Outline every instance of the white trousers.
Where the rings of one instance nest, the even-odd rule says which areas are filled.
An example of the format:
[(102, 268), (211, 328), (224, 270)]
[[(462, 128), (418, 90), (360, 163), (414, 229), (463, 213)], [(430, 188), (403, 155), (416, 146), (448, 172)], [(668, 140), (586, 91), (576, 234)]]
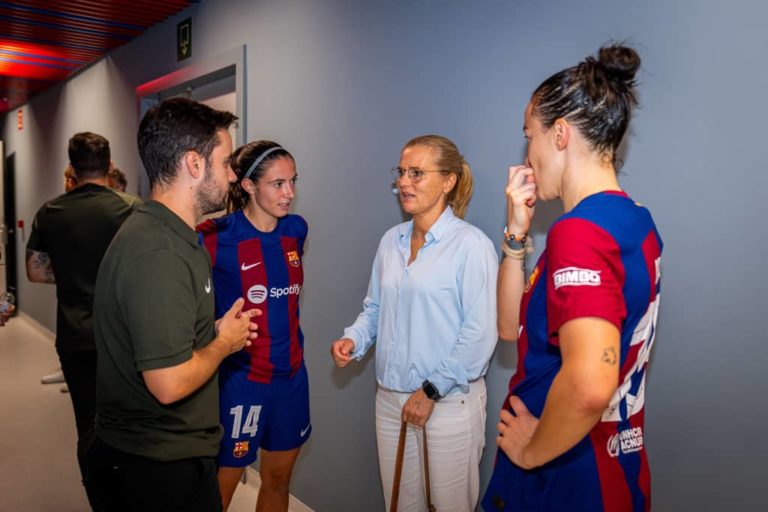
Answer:
[[(432, 501), (438, 512), (465, 512), (474, 511), (479, 497), (479, 466), (485, 442), (484, 430), (486, 417), (486, 383), (482, 378), (469, 384), (470, 390), (468, 394), (458, 393), (443, 398), (436, 405), (426, 427), (428, 436), (429, 462)], [(411, 394), (391, 391), (379, 388), (376, 397), (376, 429), (380, 470), (387, 512), (390, 506), (401, 421), (402, 408)], [(422, 512), (426, 510), (426, 500), (423, 461), (423, 437), (421, 428), (408, 424), (398, 507), (399, 512)]]

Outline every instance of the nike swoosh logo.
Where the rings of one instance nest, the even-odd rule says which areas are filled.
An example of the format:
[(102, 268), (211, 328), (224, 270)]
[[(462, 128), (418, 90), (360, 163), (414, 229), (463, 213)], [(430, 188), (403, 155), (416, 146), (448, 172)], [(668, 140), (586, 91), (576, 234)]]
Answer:
[(300, 437), (304, 437), (311, 427), (311, 423), (310, 425), (307, 425), (307, 427), (301, 430), (300, 435)]
[(242, 271), (245, 271), (255, 267), (261, 264), (261, 262), (256, 262), (256, 263), (249, 265), (244, 264), (246, 263), (242, 263), (241, 268)]
[(211, 290), (211, 283), (209, 278), (205, 286), (205, 292), (208, 294), (210, 294)]

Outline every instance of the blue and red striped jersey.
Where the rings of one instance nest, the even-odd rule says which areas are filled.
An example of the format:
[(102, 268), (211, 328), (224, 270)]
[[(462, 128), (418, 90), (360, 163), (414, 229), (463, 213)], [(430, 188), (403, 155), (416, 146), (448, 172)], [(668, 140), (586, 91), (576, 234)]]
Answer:
[[(519, 496), (526, 496), (547, 510), (560, 510), (558, 503), (572, 503), (563, 509), (615, 512), (650, 510), (650, 475), (644, 441), (644, 394), (647, 365), (654, 340), (660, 293), (660, 260), (662, 242), (648, 210), (634, 202), (622, 192), (603, 192), (588, 197), (554, 223), (548, 234), (546, 248), (529, 279), (521, 304), (517, 370), (510, 382), (505, 408), (511, 395), (519, 396), (533, 415), (540, 417), (551, 385), (562, 364), (558, 334), (559, 328), (569, 320), (585, 317), (603, 318), (620, 330), (619, 386), (601, 420), (584, 439), (569, 451), (544, 466), (535, 479), (528, 479), (521, 469), (519, 475)], [(540, 479), (547, 474), (556, 480), (545, 486)], [(507, 457), (500, 450), (499, 457)]]
[(257, 339), (253, 340), (252, 345), (227, 357), (219, 371), (241, 373), (249, 380), (262, 383), (270, 383), (276, 378), (292, 377), (303, 365), (303, 335), (299, 323), (299, 296), (303, 283), (302, 255), (308, 228), (306, 221), (298, 215), (288, 215), (279, 219), (276, 229), (268, 233), (258, 231), (240, 209), (231, 214), (204, 222), (198, 228), (203, 244), (211, 256), (213, 281), (215, 290), (216, 318), (220, 318), (239, 297), (245, 298), (244, 310), (259, 308), (263, 314), (254, 318), (259, 327)]

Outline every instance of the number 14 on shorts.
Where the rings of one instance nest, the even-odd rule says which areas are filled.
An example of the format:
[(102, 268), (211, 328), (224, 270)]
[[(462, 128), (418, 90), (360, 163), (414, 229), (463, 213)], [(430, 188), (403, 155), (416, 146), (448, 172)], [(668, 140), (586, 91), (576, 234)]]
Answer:
[(258, 430), (258, 422), (262, 407), (261, 405), (250, 407), (243, 423), (243, 405), (239, 405), (230, 409), (230, 414), (234, 416), (231, 437), (235, 439), (239, 438), (241, 434), (248, 434), (252, 437), (254, 437)]

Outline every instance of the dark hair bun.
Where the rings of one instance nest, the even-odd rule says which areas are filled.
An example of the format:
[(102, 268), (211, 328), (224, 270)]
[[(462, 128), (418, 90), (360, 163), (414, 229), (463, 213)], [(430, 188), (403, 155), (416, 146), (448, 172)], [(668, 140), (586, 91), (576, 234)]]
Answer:
[(641, 64), (641, 60), (638, 54), (634, 49), (616, 44), (599, 49), (599, 62), (611, 78), (624, 82), (626, 86), (631, 87), (635, 86), (634, 79), (635, 75)]

